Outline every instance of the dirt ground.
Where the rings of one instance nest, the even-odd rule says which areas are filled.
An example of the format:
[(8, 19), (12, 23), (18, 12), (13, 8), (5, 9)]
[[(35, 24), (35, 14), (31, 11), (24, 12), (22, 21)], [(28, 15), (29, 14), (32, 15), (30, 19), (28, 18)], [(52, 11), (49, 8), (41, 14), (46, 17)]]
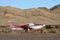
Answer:
[[(49, 26), (51, 27), (47, 26), (44, 28), (44, 29), (39, 31), (39, 32), (33, 31), (30, 33), (29, 33), (22, 31), (23, 32), (18, 31), (14, 31), (10, 32), (11, 31), (7, 32), (7, 31), (8, 30), (4, 31), (1, 30), (2, 28), (0, 28), (0, 36), (0, 40), (60, 40), (60, 26), (51, 26), (53, 27)], [(4, 30), (5, 29), (3, 29), (3, 30)], [(40, 31), (41, 31), (42, 32), (40, 32)]]
[(27, 33), (18, 34), (14, 33), (16, 34), (12, 33), (14, 34), (10, 33), (2, 33), (4, 34), (0, 34), (0, 40), (60, 40), (60, 34), (56, 34), (50, 33), (46, 34), (34, 33), (35, 34)]

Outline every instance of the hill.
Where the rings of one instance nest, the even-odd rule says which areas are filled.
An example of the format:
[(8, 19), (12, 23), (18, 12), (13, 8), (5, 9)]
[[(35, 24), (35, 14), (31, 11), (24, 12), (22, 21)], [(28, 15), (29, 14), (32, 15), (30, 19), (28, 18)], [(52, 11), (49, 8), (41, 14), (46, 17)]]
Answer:
[(36, 23), (47, 24), (47, 25), (50, 24), (55, 25), (59, 25), (60, 23), (60, 4), (58, 5), (57, 5), (53, 7), (50, 9), (48, 9), (44, 7), (35, 8), (25, 9), (21, 9), (8, 6), (0, 6), (0, 25), (7, 25), (8, 24), (7, 21), (13, 21), (14, 23), (19, 25), (20, 24), (32, 22)]

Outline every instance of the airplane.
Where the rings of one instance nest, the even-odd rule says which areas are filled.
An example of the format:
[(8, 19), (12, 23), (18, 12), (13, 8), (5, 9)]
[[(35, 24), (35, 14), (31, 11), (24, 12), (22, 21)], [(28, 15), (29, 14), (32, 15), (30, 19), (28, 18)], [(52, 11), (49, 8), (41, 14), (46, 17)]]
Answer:
[(26, 32), (30, 32), (32, 28), (33, 29), (36, 29), (34, 30), (40, 29), (46, 26), (44, 25), (46, 24), (39, 24), (33, 23), (29, 23), (17, 26), (16, 27), (12, 21), (8, 21), (9, 27), (11, 30), (25, 30)]

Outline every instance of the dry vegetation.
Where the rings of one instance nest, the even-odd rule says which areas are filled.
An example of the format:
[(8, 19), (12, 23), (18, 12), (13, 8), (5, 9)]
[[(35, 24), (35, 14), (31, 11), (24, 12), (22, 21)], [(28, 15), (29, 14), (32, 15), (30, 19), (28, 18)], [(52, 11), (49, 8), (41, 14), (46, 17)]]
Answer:
[(1, 6), (0, 7), (0, 25), (8, 25), (7, 21), (9, 20), (14, 22), (15, 23), (19, 25), (22, 24), (32, 22), (36, 23), (40, 23), (49, 25), (53, 24), (51, 25), (60, 25), (60, 5), (57, 5), (55, 6), (50, 9), (48, 9), (44, 7), (40, 8), (39, 6), (39, 8), (35, 8), (25, 9), (20, 9), (8, 6), (3, 6), (5, 7)]
[[(32, 29), (30, 33), (34, 33), (32, 34), (37, 33), (39, 33), (37, 34), (42, 33), (58, 33), (59, 35), (60, 31), (60, 25), (46, 25), (44, 28), (40, 29), (37, 30), (39, 31), (33, 30)], [(28, 33), (24, 31), (26, 30), (21, 30), (23, 31), (19, 30), (14, 30), (14, 31), (9, 29), (8, 26), (0, 26), (0, 33)]]

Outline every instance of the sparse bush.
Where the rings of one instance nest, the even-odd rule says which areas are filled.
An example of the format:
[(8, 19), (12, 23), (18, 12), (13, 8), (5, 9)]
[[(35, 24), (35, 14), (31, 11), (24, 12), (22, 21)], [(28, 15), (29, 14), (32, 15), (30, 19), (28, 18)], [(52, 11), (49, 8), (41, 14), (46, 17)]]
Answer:
[(2, 32), (7, 33), (11, 32), (13, 31), (8, 28), (4, 28), (3, 27)]
[(1, 28), (5, 28), (9, 26), (0, 26)]
[(56, 24), (55, 28), (59, 28), (58, 24), (57, 26)]
[(50, 29), (49, 33), (56, 33), (58, 31), (55, 29)]
[(50, 30), (45, 30), (47, 29), (43, 30), (43, 33), (48, 33), (49, 31)]
[(47, 30), (48, 29), (54, 28), (50, 25), (47, 25), (45, 26)]
[(56, 31), (52, 30), (50, 31), (48, 32), (50, 33), (56, 33)]

